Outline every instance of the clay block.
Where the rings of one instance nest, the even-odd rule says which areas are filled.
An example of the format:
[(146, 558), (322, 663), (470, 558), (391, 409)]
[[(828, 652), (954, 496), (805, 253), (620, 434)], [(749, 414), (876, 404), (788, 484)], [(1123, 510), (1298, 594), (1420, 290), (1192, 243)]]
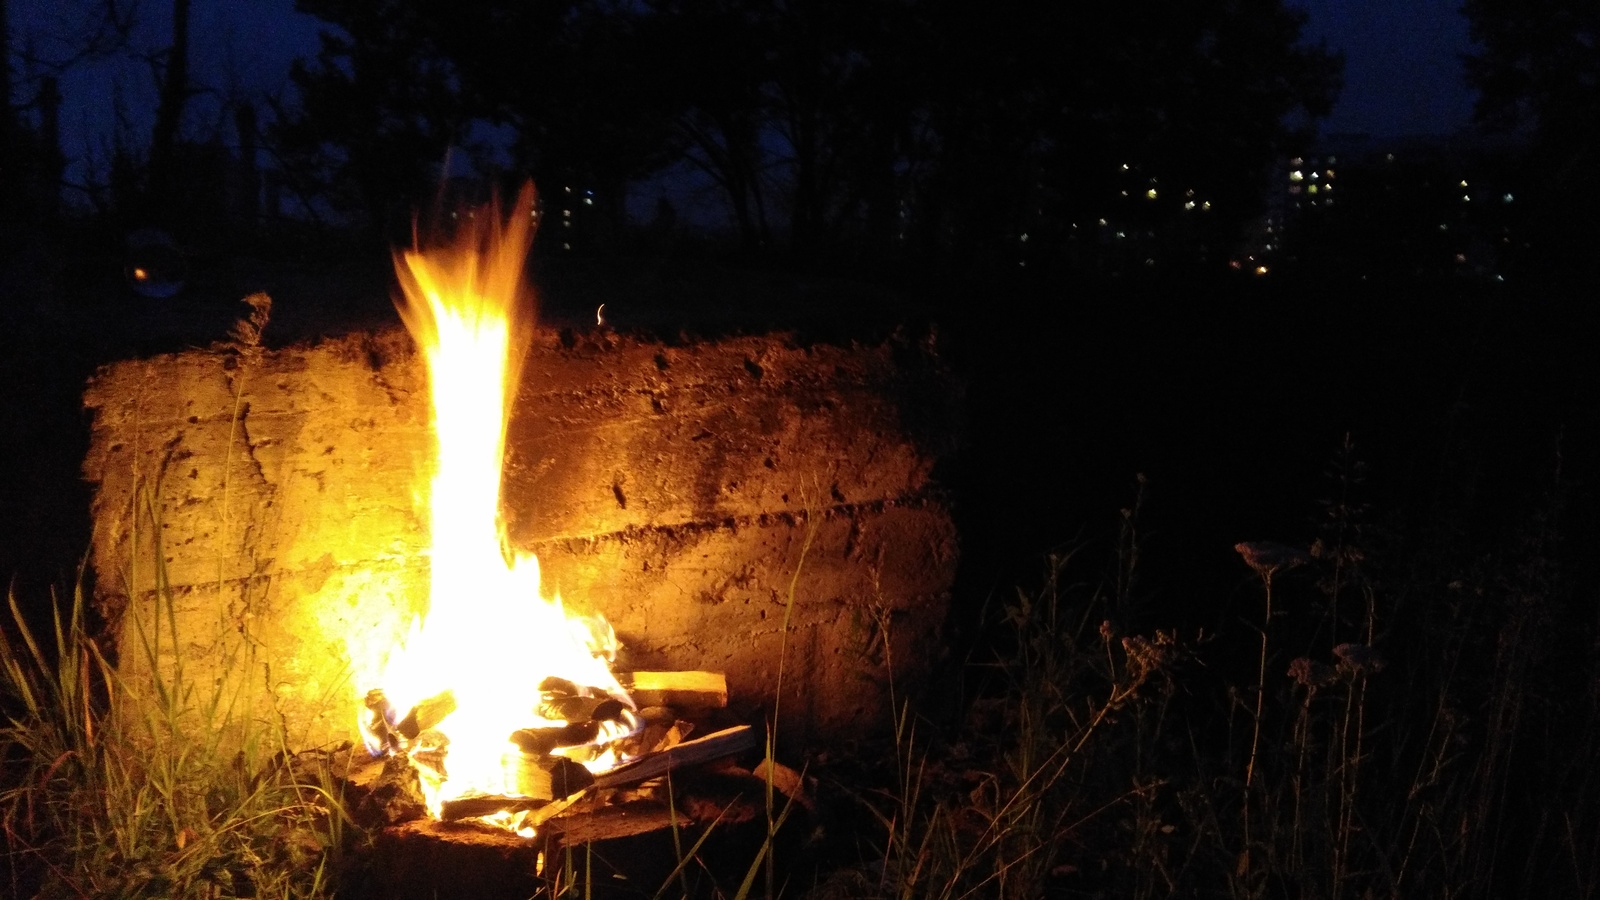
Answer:
[[(529, 354), (508, 431), (504, 513), (512, 543), (539, 555), (546, 584), (573, 606), (603, 612), (619, 630), (625, 668), (710, 669), (727, 673), (731, 710), (753, 716), (770, 707), (779, 690), (777, 656), (784, 654), (782, 730), (809, 738), (887, 723), (885, 686), (892, 677), (908, 683), (934, 662), (924, 648), (943, 620), (956, 562), (956, 534), (934, 479), (936, 466), (952, 449), (958, 394), (930, 346), (902, 340), (871, 346), (798, 346), (782, 335), (667, 345), (602, 332), (587, 336), (541, 332)], [(425, 372), (408, 336), (398, 328), (277, 350), (224, 346), (111, 365), (95, 375), (84, 398), (95, 419), (84, 474), (95, 486), (92, 559), (98, 604), (121, 631), (121, 670), (135, 684), (182, 669), (203, 692), (224, 691), (247, 720), (280, 724), (301, 747), (351, 737), (367, 673), (426, 605), (428, 468), (432, 449)]]
[(523, 900), (548, 888), (542, 873), (541, 844), (519, 838), (515, 834), (465, 823), (461, 824), (420, 820), (377, 831), (367, 855), (370, 874), (353, 889), (358, 896), (393, 898), (471, 898), (475, 900)]

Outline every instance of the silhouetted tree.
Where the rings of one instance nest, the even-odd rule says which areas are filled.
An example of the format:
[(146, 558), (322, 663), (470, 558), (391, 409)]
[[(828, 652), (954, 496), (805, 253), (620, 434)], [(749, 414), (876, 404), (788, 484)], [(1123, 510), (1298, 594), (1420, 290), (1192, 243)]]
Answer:
[(424, 4), (395, 0), (298, 0), (297, 7), (341, 28), (321, 32), (319, 52), (314, 60), (297, 60), (289, 74), (299, 93), (299, 109), (277, 108), (272, 132), (290, 187), (304, 198), (323, 201), (339, 213), (361, 219), (376, 232), (390, 239), (438, 184), (438, 167), (449, 148), (465, 139), (472, 114), (461, 91), (458, 72), (441, 51)]
[(767, 244), (771, 238), (766, 191), (770, 154), (764, 138), (771, 122), (772, 47), (776, 36), (773, 2), (742, 3), (737, 0), (650, 0), (652, 20), (646, 51), (670, 86), (663, 98), (673, 116), (673, 135), (685, 161), (712, 180), (724, 192), (743, 244), (749, 249)]
[(511, 165), (534, 176), (548, 192), (568, 187), (595, 191), (592, 198), (610, 223), (623, 222), (629, 184), (661, 168), (680, 154), (672, 135), (673, 109), (667, 90), (673, 80), (650, 51), (655, 44), (647, 33), (653, 22), (642, 5), (611, 0), (567, 0), (563, 2), (512, 4), (475, 0), (464, 14), (457, 3), (440, 12), (433, 25), (443, 48), (461, 75), (464, 90), (485, 118), (512, 131)]
[(1530, 174), (1534, 176), (1530, 221), (1541, 229), (1532, 236), (1542, 261), (1563, 270), (1587, 265), (1600, 232), (1600, 218), (1593, 209), (1600, 196), (1600, 4), (1562, 0), (1467, 0), (1462, 7), (1479, 50), (1466, 56), (1467, 81), (1479, 91), (1475, 119), (1489, 129), (1527, 133), (1532, 139)]
[(937, 53), (926, 69), (936, 80), (931, 121), (940, 142), (940, 162), (925, 193), (942, 236), (981, 253), (1018, 253), (1022, 233), (1035, 242), (1099, 243), (1105, 230), (1133, 235), (1196, 231), (1191, 241), (1232, 241), (1241, 225), (1257, 211), (1266, 169), (1292, 135), (1287, 118), (1296, 111), (1308, 119), (1326, 113), (1335, 97), (1340, 60), (1324, 49), (1299, 43), (1304, 16), (1273, 0), (1210, 0), (1173, 6), (1142, 3), (1050, 5), (1029, 15), (975, 14), (967, 3), (935, 2)]
[(1175, 8), (1139, 3), (978, 9), (948, 0), (862, 0), (850, 3), (777, 0), (564, 0), (559, 2), (299, 0), (299, 8), (337, 25), (316, 62), (295, 69), (306, 111), (281, 132), (290, 145), (318, 148), (324, 163), (368, 186), (366, 204), (417, 180), (417, 158), (437, 158), (475, 117), (511, 127), (513, 160), (546, 183), (594, 185), (619, 219), (627, 184), (678, 161), (700, 172), (721, 190), (745, 247), (769, 246), (786, 219), (789, 244), (804, 255), (848, 245), (879, 251), (898, 246), (987, 262), (1064, 253), (1073, 241), (1094, 249), (1102, 218), (1138, 236), (1144, 248), (1226, 244), (1259, 200), (1265, 166), (1278, 152), (1296, 112), (1306, 121), (1327, 111), (1337, 86), (1338, 58), (1299, 41), (1303, 17), (1276, 0), (1201, 0)]
[(0, 170), (10, 170), (13, 163), (13, 133), (16, 129), (12, 92), (10, 40), (10, 33), (7, 7), (9, 0), (0, 0)]
[(163, 215), (177, 200), (176, 194), (180, 191), (179, 150), (180, 127), (191, 89), (189, 74), (189, 29), (191, 0), (173, 0), (171, 43), (162, 55), (159, 79), (159, 99), (149, 147), (148, 188), (152, 209)]

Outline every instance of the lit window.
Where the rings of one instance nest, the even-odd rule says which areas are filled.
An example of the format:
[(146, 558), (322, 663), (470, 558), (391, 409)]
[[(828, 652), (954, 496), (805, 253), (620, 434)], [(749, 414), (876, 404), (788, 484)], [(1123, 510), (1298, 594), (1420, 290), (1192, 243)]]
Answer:
[(1029, 235), (1026, 233), (1022, 233), (1019, 238), (1020, 241), (1026, 243), (1029, 239)]
[(1190, 200), (1185, 202), (1184, 207), (1185, 210), (1191, 210), (1195, 209), (1196, 205), (1195, 201)]
[(1103, 227), (1108, 225), (1107, 219), (1101, 218), (1097, 220), (1098, 226)]
[(1307, 192), (1314, 195), (1318, 193), (1319, 189), (1319, 185), (1315, 183), (1311, 183), (1307, 188)]
[(1289, 173), (1289, 180), (1296, 183), (1300, 182), (1304, 179), (1304, 175), (1302, 171), (1297, 169)]
[(1303, 158), (1298, 156), (1290, 159), (1290, 165), (1297, 167), (1303, 165)]
[(1145, 195), (1149, 200), (1153, 200), (1157, 199), (1158, 193), (1155, 188), (1151, 188), (1147, 190)]
[(1512, 193), (1508, 192), (1503, 194), (1502, 198), (1502, 202), (1507, 204), (1512, 203), (1514, 199)]
[(1120, 167), (1122, 171), (1128, 171), (1130, 168), (1129, 164), (1123, 163)]
[(1204, 201), (1201, 205), (1202, 210), (1211, 210), (1211, 205), (1210, 201)]
[(1468, 188), (1468, 182), (1464, 179), (1459, 182), (1459, 186), (1462, 188)]

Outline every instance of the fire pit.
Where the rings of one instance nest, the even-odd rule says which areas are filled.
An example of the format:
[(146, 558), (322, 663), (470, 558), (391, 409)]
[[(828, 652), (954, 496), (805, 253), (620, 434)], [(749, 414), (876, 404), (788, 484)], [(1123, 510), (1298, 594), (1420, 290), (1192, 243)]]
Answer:
[[(539, 331), (509, 315), (531, 230), (527, 197), (512, 215), (436, 254), (405, 256), (403, 317), (422, 348), (398, 331), (354, 335), (272, 351), (249, 328), (213, 348), (112, 365), (98, 373), (85, 397), (96, 418), (85, 473), (96, 485), (93, 551), (97, 602), (122, 635), (120, 667), (131, 676), (180, 665), (248, 711), (244, 726), (280, 728), (290, 747), (328, 746), (358, 737), (372, 755), (404, 756), (427, 773), (426, 804), (437, 819), (493, 815), (525, 830), (562, 799), (693, 746), (662, 734), (680, 721), (642, 702), (644, 692), (709, 690), (737, 721), (775, 723), (792, 746), (890, 725), (889, 682), (911, 685), (935, 661), (925, 650), (943, 619), (955, 561), (955, 535), (932, 471), (949, 448), (957, 396), (930, 340), (905, 336), (870, 345), (802, 344), (785, 335), (664, 343), (607, 331)], [(712, 757), (750, 747), (755, 733), (737, 728), (705, 736)], [(178, 639), (149, 644), (158, 607)]]

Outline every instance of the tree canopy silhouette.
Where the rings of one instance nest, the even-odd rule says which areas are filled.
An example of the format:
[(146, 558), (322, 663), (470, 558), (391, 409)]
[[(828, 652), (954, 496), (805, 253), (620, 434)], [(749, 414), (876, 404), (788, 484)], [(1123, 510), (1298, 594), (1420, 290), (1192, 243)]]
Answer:
[(477, 0), (298, 0), (297, 7), (334, 25), (318, 57), (294, 70), (305, 108), (279, 128), (305, 169), (362, 188), (347, 200), (377, 218), (421, 195), (428, 168), (479, 119), (508, 128), (513, 165), (543, 180), (592, 186), (620, 221), (627, 186), (663, 171), (694, 172), (723, 197), (730, 224), (748, 248), (784, 245), (798, 254), (929, 251), (1015, 265), (1019, 253), (1100, 255), (1110, 229), (1150, 246), (1183, 247), (1189, 255), (1230, 242), (1257, 210), (1265, 168), (1298, 131), (1330, 108), (1338, 87), (1339, 57), (1301, 40), (1303, 16), (1277, 0), (1203, 0), (1174, 9), (1149, 3), (987, 6), (932, 0), (799, 3), (788, 0), (575, 0), (522, 4)]
[(1529, 220), (1536, 228), (1534, 254), (1558, 270), (1571, 270), (1586, 264), (1596, 240), (1600, 240), (1600, 221), (1574, 198), (1592, 198), (1600, 187), (1600, 12), (1600, 5), (1562, 0), (1467, 0), (1462, 8), (1478, 51), (1466, 57), (1467, 80), (1479, 93), (1475, 114), (1478, 123), (1493, 130), (1521, 132), (1531, 137), (1533, 157), (1527, 171), (1536, 177)]

